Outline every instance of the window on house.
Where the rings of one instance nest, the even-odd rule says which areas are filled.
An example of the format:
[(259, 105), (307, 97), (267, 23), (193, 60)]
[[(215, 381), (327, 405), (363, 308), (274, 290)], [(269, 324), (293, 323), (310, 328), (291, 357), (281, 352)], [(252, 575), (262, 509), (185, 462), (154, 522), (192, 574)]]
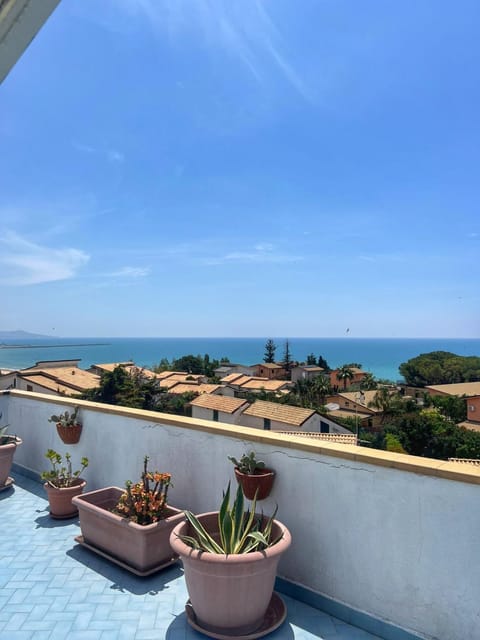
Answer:
[(264, 430), (270, 430), (271, 428), (271, 420), (267, 418), (264, 418)]
[(27, 391), (33, 391), (33, 386), (28, 384), (27, 385)]
[(213, 421), (218, 421), (219, 417), (219, 415), (218, 410), (213, 410)]
[(350, 405), (349, 401), (346, 401), (345, 403), (345, 407), (346, 405), (347, 407), (350, 406)]
[(329, 424), (323, 421), (321, 421), (320, 424), (320, 432), (323, 433), (329, 433)]

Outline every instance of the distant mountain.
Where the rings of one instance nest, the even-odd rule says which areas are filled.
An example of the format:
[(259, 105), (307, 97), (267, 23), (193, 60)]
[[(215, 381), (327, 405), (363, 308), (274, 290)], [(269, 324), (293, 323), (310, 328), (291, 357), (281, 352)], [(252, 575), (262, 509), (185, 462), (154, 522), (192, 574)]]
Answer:
[(4, 331), (0, 330), (0, 340), (25, 340), (37, 338), (50, 338), (51, 336), (46, 335), (27, 332), (22, 330), (10, 331)]

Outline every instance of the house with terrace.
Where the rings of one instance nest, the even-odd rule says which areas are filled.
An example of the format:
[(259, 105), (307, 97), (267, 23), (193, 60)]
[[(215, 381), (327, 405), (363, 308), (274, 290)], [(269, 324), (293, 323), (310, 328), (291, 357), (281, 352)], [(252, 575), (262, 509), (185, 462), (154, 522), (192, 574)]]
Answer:
[(424, 389), (430, 396), (449, 396), (447, 395), (464, 397), (479, 396), (480, 394), (480, 381), (475, 381), (473, 382), (468, 382), (434, 385), (427, 385)]
[(328, 415), (331, 415), (333, 419), (337, 418), (353, 418), (361, 426), (368, 429), (377, 429), (381, 426), (383, 418), (383, 411), (370, 405), (374, 401), (377, 391), (372, 389), (371, 391), (343, 392), (338, 392), (327, 397), (327, 404), (336, 405), (339, 407), (328, 411)]
[(220, 380), (223, 387), (222, 394), (234, 397), (246, 397), (247, 392), (254, 393), (258, 393), (264, 391), (274, 393), (280, 395), (289, 391), (292, 385), (291, 381), (281, 380), (274, 380), (266, 378), (254, 376), (249, 376), (241, 374), (231, 374)]
[(283, 379), (287, 376), (287, 372), (284, 367), (280, 364), (276, 363), (260, 363), (253, 366), (254, 371), (253, 375), (257, 377), (264, 377), (270, 379)]
[(226, 396), (207, 394), (202, 394), (190, 403), (192, 410), (192, 418), (195, 418), (230, 424), (238, 424), (242, 411), (248, 407), (249, 403), (243, 399)]
[(328, 374), (323, 368), (316, 365), (299, 365), (291, 368), (291, 378), (292, 382), (296, 382), (299, 380), (310, 380), (314, 379), (319, 376), (323, 375), (328, 377)]
[(100, 383), (100, 376), (78, 367), (79, 359), (72, 360), (40, 361), (31, 367), (17, 371), (12, 371), (0, 377), (0, 389), (18, 389), (31, 392), (52, 394), (62, 396), (76, 396), (90, 389), (98, 387)]
[(348, 367), (352, 373), (352, 378), (346, 378), (341, 380), (337, 377), (341, 369), (335, 369), (329, 373), (331, 387), (334, 389), (342, 389), (347, 388), (353, 385), (359, 385), (364, 379), (368, 375), (368, 373), (357, 367)]
[(276, 431), (292, 431), (296, 430), (314, 432), (320, 432), (320, 415), (315, 411), (310, 409), (272, 402), (257, 400), (242, 411), (239, 422), (239, 424), (257, 429)]

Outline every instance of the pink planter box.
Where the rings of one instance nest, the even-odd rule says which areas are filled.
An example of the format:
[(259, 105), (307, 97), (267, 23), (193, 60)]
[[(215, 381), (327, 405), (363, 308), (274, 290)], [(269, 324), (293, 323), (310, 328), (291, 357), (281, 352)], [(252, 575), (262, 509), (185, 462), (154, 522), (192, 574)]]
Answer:
[(78, 509), (84, 545), (101, 552), (113, 561), (119, 561), (138, 573), (148, 573), (167, 565), (177, 558), (171, 547), (169, 541), (170, 534), (174, 527), (182, 521), (184, 517), (182, 511), (173, 507), (168, 508), (169, 517), (156, 523), (148, 525), (139, 525), (110, 511), (117, 503), (124, 490), (118, 487), (110, 487), (86, 493), (72, 500)]

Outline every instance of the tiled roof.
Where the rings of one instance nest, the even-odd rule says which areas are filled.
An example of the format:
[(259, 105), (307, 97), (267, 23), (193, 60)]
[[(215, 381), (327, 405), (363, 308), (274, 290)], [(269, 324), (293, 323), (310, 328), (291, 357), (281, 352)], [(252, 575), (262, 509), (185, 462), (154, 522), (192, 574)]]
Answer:
[(337, 410), (329, 411), (326, 415), (333, 419), (337, 416), (343, 418), (353, 418), (358, 417), (359, 421), (367, 418), (372, 418), (372, 413), (366, 413), (358, 411), (356, 412), (353, 410), (339, 409)]
[(40, 373), (39, 374), (24, 376), (20, 376), (26, 381), (40, 386), (51, 391), (67, 395), (75, 395), (79, 393), (79, 390), (76, 388), (62, 384), (58, 381), (52, 378), (45, 376)]
[(189, 383), (187, 382), (180, 382), (169, 388), (169, 393), (176, 394), (188, 393), (191, 392), (199, 394), (212, 394), (219, 389), (223, 388), (221, 385), (204, 383), (198, 384), (194, 382)]
[(370, 411), (377, 412), (381, 411), (373, 407), (369, 407), (369, 404), (374, 400), (378, 390), (369, 390), (361, 392), (363, 400), (358, 399), (360, 392), (338, 392), (337, 395), (342, 397), (353, 403), (355, 403), (369, 409)]
[(425, 386), (426, 390), (432, 390), (443, 393), (448, 395), (469, 396), (473, 396), (480, 395), (480, 380), (475, 382), (470, 382), (449, 384), (435, 385), (430, 385), (426, 387)]
[(264, 401), (256, 401), (247, 408), (242, 414), (260, 418), (265, 418), (292, 425), (300, 426), (313, 415), (316, 413), (313, 410), (290, 405)]
[(204, 394), (193, 400), (190, 404), (194, 406), (221, 411), (227, 413), (232, 414), (243, 406), (248, 406), (248, 403), (243, 399), (235, 398), (227, 396), (214, 395)]
[[(272, 380), (262, 378), (250, 377), (246, 377), (249, 378), (245, 381), (240, 383), (241, 390), (247, 389), (258, 390), (264, 389), (267, 391), (279, 391), (287, 385), (292, 384), (288, 381)], [(236, 381), (235, 384), (239, 384)]]
[[(247, 381), (252, 379), (252, 376), (251, 376), (244, 374), (229, 374), (231, 375), (227, 376), (221, 380), (221, 382), (233, 385), (240, 385)], [(232, 376), (237, 376), (233, 378), (232, 377)], [(267, 380), (267, 378), (264, 379)]]
[(460, 423), (456, 426), (463, 428), (473, 431), (475, 431), (480, 432), (480, 424), (478, 423), (473, 422), (469, 421), (465, 421)]
[(22, 377), (27, 378), (37, 375), (41, 375), (57, 381), (71, 388), (75, 388), (83, 390), (98, 387), (100, 380), (99, 376), (77, 367), (50, 367), (44, 370), (28, 371), (22, 371)]
[(232, 383), (236, 380), (242, 377), (244, 377), (244, 374), (236, 372), (235, 373), (231, 373), (221, 379), (221, 382), (225, 384)]
[(272, 369), (272, 370), (276, 369), (280, 369), (284, 368), (280, 365), (275, 363), (260, 363), (254, 366), (259, 367), (263, 367), (267, 369)]
[(116, 367), (120, 366), (124, 366), (133, 365), (132, 361), (125, 361), (127, 362), (108, 363), (94, 364), (93, 367), (103, 370), (107, 372), (112, 372)]

